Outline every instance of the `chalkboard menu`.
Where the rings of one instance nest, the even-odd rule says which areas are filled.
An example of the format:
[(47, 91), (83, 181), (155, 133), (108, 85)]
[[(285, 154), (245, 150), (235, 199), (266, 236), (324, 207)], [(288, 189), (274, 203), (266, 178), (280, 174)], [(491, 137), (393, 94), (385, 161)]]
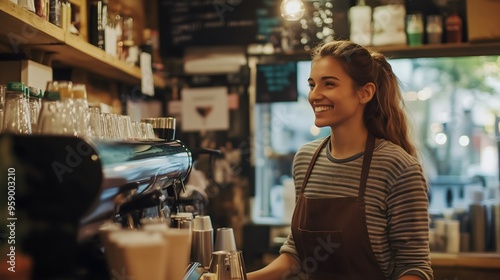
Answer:
[[(162, 55), (166, 57), (181, 56), (185, 47), (192, 46), (237, 45), (245, 45), (258, 42), (258, 32), (261, 32), (258, 26), (262, 25), (261, 18), (266, 17), (279, 18), (274, 11), (278, 1), (230, 0), (159, 0), (158, 7), (160, 31), (160, 44)], [(276, 21), (270, 21), (277, 26), (281, 23)], [(273, 11), (270, 16), (269, 11)]]
[(297, 84), (297, 62), (285, 62), (287, 63), (273, 64), (258, 64), (257, 67), (256, 94), (256, 103), (281, 102), (288, 102), (297, 101), (298, 97)]

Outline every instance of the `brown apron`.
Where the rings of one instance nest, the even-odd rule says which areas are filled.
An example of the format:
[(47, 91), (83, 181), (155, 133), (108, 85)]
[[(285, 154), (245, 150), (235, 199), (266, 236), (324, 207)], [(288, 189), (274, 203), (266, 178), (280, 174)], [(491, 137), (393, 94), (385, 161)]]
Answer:
[(292, 233), (301, 262), (302, 272), (308, 275), (308, 279), (348, 279), (352, 280), (363, 279), (373, 280), (386, 278), (379, 266), (371, 247), (365, 216), (364, 194), (375, 142), (374, 136), (369, 133), (365, 148), (358, 197), (322, 198), (309, 198), (304, 195), (304, 190), (319, 153), (330, 137), (326, 138), (320, 145), (314, 154), (304, 179), (292, 219)]

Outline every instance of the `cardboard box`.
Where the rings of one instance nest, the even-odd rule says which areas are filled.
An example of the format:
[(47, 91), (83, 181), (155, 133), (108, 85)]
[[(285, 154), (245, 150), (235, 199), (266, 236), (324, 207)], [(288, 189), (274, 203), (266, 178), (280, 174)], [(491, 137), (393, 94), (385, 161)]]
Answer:
[(45, 90), (48, 81), (52, 81), (53, 77), (53, 72), (51, 67), (29, 60), (16, 60), (14, 61), (0, 61), (0, 84), (6, 84), (9, 82), (23, 82), (27, 86), (32, 86), (40, 88), (43, 90)]
[(500, 0), (466, 0), (467, 25), (469, 42), (480, 41), (499, 41), (500, 39), (500, 18), (499, 14), (500, 10)]

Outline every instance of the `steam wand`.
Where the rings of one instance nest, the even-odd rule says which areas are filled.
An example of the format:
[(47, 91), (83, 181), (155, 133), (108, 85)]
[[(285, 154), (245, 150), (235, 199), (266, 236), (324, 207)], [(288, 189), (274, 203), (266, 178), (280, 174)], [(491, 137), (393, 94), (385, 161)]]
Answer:
[[(183, 181), (184, 180), (176, 179), (173, 184), (167, 187), (167, 193), (169, 197), (173, 197), (173, 202), (171, 206), (170, 207), (170, 212), (173, 213), (179, 213), (180, 211), (179, 207), (180, 193), (181, 191), (185, 192), (186, 191), (185, 186)], [(179, 189), (179, 183), (181, 187)]]
[[(183, 202), (187, 202), (192, 200), (181, 200), (180, 195), (181, 191), (186, 192), (186, 189), (184, 180), (178, 179), (176, 179), (173, 184), (166, 188), (167, 194), (170, 199), (170, 203), (168, 203), (169, 207), (170, 213), (177, 213), (181, 212), (180, 206)], [(199, 155), (204, 154), (210, 155), (210, 165), (213, 169), (214, 156), (218, 156), (222, 154), (220, 150), (205, 148), (195, 148), (191, 150), (193, 161), (196, 161)], [(214, 182), (211, 172), (209, 172), (208, 177), (212, 184)], [(188, 181), (189, 175), (185, 180)]]

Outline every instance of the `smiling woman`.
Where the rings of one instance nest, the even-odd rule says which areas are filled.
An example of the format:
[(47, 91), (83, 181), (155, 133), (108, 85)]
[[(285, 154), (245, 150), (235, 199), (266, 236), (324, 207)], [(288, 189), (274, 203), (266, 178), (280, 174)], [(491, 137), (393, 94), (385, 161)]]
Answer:
[[(429, 213), (431, 220), (430, 235), (430, 246), (433, 253), (433, 268), (436, 279), (460, 277), (466, 272), (458, 272), (454, 269), (445, 270), (437, 255), (443, 255), (443, 251), (438, 249), (434, 233), (435, 221), (453, 209), (458, 213), (467, 208), (472, 199), (472, 194), (483, 191), (486, 204), (493, 203), (499, 196), (494, 194), (498, 189), (498, 148), (497, 143), (500, 96), (500, 79), (499, 75), (500, 63), (499, 55), (479, 56), (472, 52), (470, 56), (431, 58), (393, 58), (388, 61), (400, 80), (399, 86), (406, 104), (404, 108), (412, 127), (412, 137), (429, 186)], [(308, 99), (310, 89), (308, 80), (311, 76), (312, 61), (301, 60), (297, 63), (297, 82), (298, 98), (296, 102), (276, 102), (269, 104), (255, 104), (253, 118), (256, 130), (260, 132), (255, 139), (255, 172), (256, 190), (252, 218), (253, 222), (259, 224), (271, 224), (276, 228), (289, 225), (290, 219), (276, 215), (275, 209), (280, 207), (271, 196), (272, 190), (280, 186), (287, 186), (289, 182), (293, 182), (291, 169), (292, 161), (299, 148), (306, 143), (326, 136), (331, 133), (330, 127), (319, 127), (314, 126), (315, 116)], [(491, 234), (485, 238), (490, 244), (486, 251), (500, 251), (489, 238), (495, 237)], [(277, 249), (283, 243), (275, 241), (273, 253), (277, 253)], [(294, 211), (285, 206), (294, 204), (292, 199), (292, 203), (280, 205), (287, 211)], [(459, 224), (467, 227), (468, 215)], [(260, 263), (251, 268), (254, 270), (263, 267)], [(459, 256), (469, 248), (461, 247)], [(469, 231), (460, 236), (471, 236)], [(325, 192), (324, 188), (319, 190), (320, 194)], [(289, 191), (295, 186), (290, 183)], [(478, 263), (484, 263), (481, 258)]]
[(321, 45), (315, 50), (308, 80), (310, 90), (307, 98), (314, 112), (316, 126), (329, 128), (331, 135), (308, 142), (300, 147), (293, 159), (293, 174), (297, 199), (291, 223), (291, 233), (281, 248), (279, 257), (266, 267), (249, 274), (249, 279), (281, 279), (307, 275), (308, 279), (433, 279), (433, 273), (430, 264), (428, 239), (429, 235), (427, 184), (413, 145), (409, 139), (403, 104), (396, 77), (385, 57), (348, 41), (337, 41)]

